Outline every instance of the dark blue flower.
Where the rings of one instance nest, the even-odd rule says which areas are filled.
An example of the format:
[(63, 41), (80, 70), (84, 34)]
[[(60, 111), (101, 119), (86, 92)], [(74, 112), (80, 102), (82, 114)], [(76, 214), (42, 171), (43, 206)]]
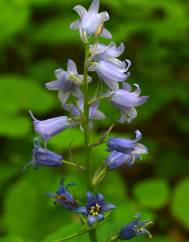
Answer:
[(60, 183), (60, 186), (56, 193), (47, 193), (48, 196), (51, 197), (55, 199), (54, 203), (57, 204), (61, 205), (67, 209), (71, 209), (72, 210), (76, 208), (77, 207), (77, 203), (72, 194), (70, 194), (69, 190), (68, 192), (68, 187), (74, 185), (73, 183), (68, 184), (65, 188), (64, 183), (64, 179), (62, 179)]
[(33, 119), (34, 126), (36, 133), (37, 133), (46, 141), (52, 137), (53, 136), (59, 133), (65, 129), (65, 128), (70, 127), (71, 127), (71, 124), (67, 116), (63, 116), (52, 118), (45, 120), (41, 121), (36, 119), (31, 111), (30, 110), (30, 114)]
[(55, 167), (60, 166), (64, 163), (62, 163), (63, 159), (63, 156), (60, 155), (45, 148), (42, 148), (38, 139), (35, 139), (34, 142), (34, 146), (33, 150), (32, 161), (31, 161), (27, 164), (26, 164), (25, 168), (29, 165), (31, 164), (34, 168), (38, 168), (40, 166)]
[(126, 225), (120, 230), (119, 235), (119, 239), (122, 240), (129, 240), (137, 236), (139, 236), (145, 234), (149, 235), (151, 238), (151, 235), (149, 231), (147, 230), (147, 226), (153, 223), (149, 221), (145, 221), (141, 222), (140, 220), (141, 218), (140, 214), (137, 214), (135, 215), (136, 219), (130, 223)]
[(108, 167), (110, 170), (115, 169), (125, 164), (127, 164), (130, 166), (134, 164), (135, 159), (139, 159), (141, 158), (141, 154), (147, 154), (148, 150), (147, 149), (143, 144), (137, 142), (141, 139), (142, 135), (141, 132), (137, 130), (136, 132), (135, 130), (136, 136), (134, 140), (122, 138), (110, 138), (107, 143), (108, 149), (111, 153), (106, 159), (104, 162)]
[(75, 6), (74, 9), (77, 12), (81, 19), (71, 23), (71, 29), (79, 29), (80, 34), (82, 41), (87, 42), (89, 37), (96, 35), (94, 36), (96, 36), (100, 35), (108, 39), (112, 37), (110, 32), (103, 27), (103, 23), (108, 20), (109, 20), (109, 16), (107, 12), (98, 13), (99, 9), (99, 4), (100, 6), (99, 0), (93, 0), (93, 1), (90, 6), (88, 12), (83, 6), (79, 5)]
[(100, 193), (99, 193), (95, 195), (93, 193), (89, 192), (86, 193), (87, 202), (86, 206), (83, 206), (76, 209), (75, 211), (82, 214), (87, 217), (89, 227), (90, 226), (91, 226), (97, 221), (102, 221), (104, 218), (104, 214), (105, 212), (110, 210), (116, 208), (113, 204), (107, 203), (104, 200), (104, 196)]

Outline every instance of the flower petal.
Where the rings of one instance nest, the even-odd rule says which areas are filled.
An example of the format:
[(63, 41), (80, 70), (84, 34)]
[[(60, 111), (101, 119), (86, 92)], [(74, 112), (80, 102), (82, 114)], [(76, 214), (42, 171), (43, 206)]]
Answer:
[(86, 216), (87, 216), (87, 214), (88, 212), (86, 207), (85, 206), (81, 206), (83, 207), (76, 208), (74, 211), (78, 213), (80, 213)]
[(76, 20), (78, 21), (75, 21), (70, 24), (70, 28), (71, 30), (78, 29), (80, 26), (80, 20)]
[(78, 5), (73, 8), (78, 14), (81, 18), (87, 13), (87, 10), (83, 7), (84, 6)]
[(110, 39), (112, 38), (112, 35), (107, 29), (103, 28), (103, 32), (102, 30), (101, 36), (105, 38)]
[(66, 103), (66, 102), (70, 95), (70, 92), (67, 92), (61, 89), (58, 94), (58, 97), (62, 104)]
[(97, 220), (101, 221), (105, 219), (104, 218), (103, 214), (98, 214), (97, 216)]
[(110, 19), (109, 14), (105, 11), (98, 14), (98, 15), (101, 20), (101, 22), (104, 22), (109, 20)]
[(103, 194), (99, 193), (97, 193), (96, 197), (99, 202), (103, 202), (104, 201), (104, 197)]
[(115, 209), (117, 207), (115, 205), (108, 203), (106, 203), (103, 207), (103, 211), (105, 212), (112, 209)]
[(67, 68), (68, 72), (73, 72), (75, 74), (79, 74), (77, 72), (77, 68), (75, 62), (73, 60), (69, 59), (67, 64)]
[(87, 192), (86, 196), (87, 200), (87, 203), (94, 203), (92, 202), (96, 201), (96, 197), (94, 196), (92, 192)]
[(91, 226), (96, 222), (97, 218), (95, 216), (89, 215), (88, 216), (88, 225)]
[(135, 145), (135, 150), (132, 152), (135, 154), (140, 154), (138, 155), (143, 154), (147, 154), (148, 152), (148, 151), (147, 147), (142, 144), (138, 143)]
[(142, 133), (138, 130), (135, 131), (136, 139), (135, 137), (135, 142), (138, 142), (142, 137)]
[(99, 4), (100, 6), (99, 0), (93, 0), (93, 1), (90, 6), (88, 12), (91, 12), (97, 14), (99, 10)]

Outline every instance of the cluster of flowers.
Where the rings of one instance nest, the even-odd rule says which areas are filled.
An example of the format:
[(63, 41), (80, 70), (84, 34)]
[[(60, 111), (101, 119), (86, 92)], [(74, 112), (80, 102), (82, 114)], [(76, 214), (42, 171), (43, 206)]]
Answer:
[[(128, 70), (132, 63), (127, 59), (122, 61), (117, 58), (124, 52), (124, 44), (122, 43), (117, 47), (113, 42), (108, 45), (100, 44), (95, 40), (100, 36), (110, 39), (112, 34), (104, 28), (104, 22), (110, 19), (107, 12), (98, 13), (99, 9), (99, 0), (93, 0), (88, 12), (83, 6), (78, 5), (73, 9), (79, 14), (80, 19), (71, 24), (71, 29), (79, 29), (81, 40), (85, 43), (92, 43), (89, 47), (89, 56), (87, 63), (89, 72), (95, 72), (107, 87), (107, 91), (92, 99), (89, 103), (89, 117), (90, 127), (92, 127), (93, 120), (100, 120), (105, 119), (105, 115), (98, 108), (100, 99), (105, 98), (121, 111), (121, 118), (117, 121), (121, 123), (130, 122), (137, 116), (136, 107), (146, 102), (148, 98), (147, 96), (140, 96), (141, 91), (139, 86), (135, 84), (136, 89), (132, 92), (132, 86), (126, 82), (130, 74)], [(50, 138), (68, 128), (80, 126), (83, 131), (84, 101), (84, 95), (82, 89), (84, 79), (84, 75), (78, 74), (76, 65), (73, 60), (68, 60), (67, 66), (67, 70), (59, 69), (55, 71), (56, 80), (45, 84), (46, 88), (50, 90), (58, 91), (58, 97), (64, 110), (68, 113), (68, 116), (55, 117), (45, 120), (40, 120), (36, 119), (31, 111), (30, 112), (36, 132), (44, 142), (44, 147), (41, 146), (39, 139), (35, 140), (34, 145), (32, 160), (29, 164), (32, 164), (35, 169), (41, 166), (57, 167), (64, 165), (64, 160), (63, 156), (47, 149), (46, 144)], [(48, 193), (49, 196), (54, 198), (56, 203), (63, 205), (65, 208), (81, 214), (86, 217), (88, 225), (92, 227), (95, 222), (104, 220), (104, 213), (116, 207), (112, 204), (106, 203), (103, 196), (100, 192), (95, 195), (91, 192), (87, 192), (86, 196), (87, 201), (85, 206), (79, 206), (77, 201), (68, 190), (69, 185), (65, 187), (62, 179), (57, 193)], [(110, 138), (107, 142), (107, 146), (110, 153), (103, 163), (107, 170), (113, 170), (125, 164), (133, 165), (135, 160), (141, 158), (141, 155), (147, 153), (147, 148), (139, 142), (142, 136), (141, 132), (137, 130), (135, 139), (115, 138)], [(150, 234), (146, 228), (150, 222), (148, 221), (140, 222), (140, 216), (136, 214), (136, 219), (132, 222), (122, 228), (116, 238), (118, 240), (127, 240), (142, 234)], [(87, 75), (87, 82), (90, 83), (93, 79)]]

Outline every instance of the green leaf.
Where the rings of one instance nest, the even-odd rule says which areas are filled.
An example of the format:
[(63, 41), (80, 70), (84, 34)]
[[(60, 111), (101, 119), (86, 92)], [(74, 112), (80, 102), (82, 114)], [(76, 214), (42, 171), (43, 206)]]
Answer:
[(14, 242), (12, 241), (17, 242), (35, 242), (33, 241), (28, 239), (24, 239), (16, 235), (15, 235), (9, 234), (11, 235), (3, 236), (4, 237), (0, 238), (0, 242)]
[(7, 3), (7, 1), (5, 0), (1, 0), (0, 3), (1, 14), (0, 19), (0, 25), (1, 33), (0, 44), (6, 44), (6, 41), (11, 39), (12, 35), (13, 35), (24, 28), (26, 25), (27, 21), (29, 17), (29, 10), (26, 6), (24, 2), (25, 1), (11, 0)]
[(70, 43), (75, 43), (80, 40), (79, 33), (76, 29), (76, 31), (71, 30), (70, 28), (70, 24), (72, 21), (71, 19), (67, 17), (64, 18), (60, 17), (56, 17), (58, 18), (51, 19), (46, 21), (43, 25), (35, 27), (31, 36), (32, 37), (34, 42), (37, 43), (46, 43), (51, 45), (60, 44), (65, 42)]
[(5, 75), (7, 76), (1, 76), (0, 79), (0, 94), (1, 112), (6, 114), (9, 113), (15, 113), (20, 110), (25, 110), (26, 114), (27, 117), (28, 115), (28, 110), (32, 110), (38, 112), (43, 112), (43, 113), (53, 107), (55, 103), (54, 99), (51, 95), (50, 92), (45, 91), (45, 87), (41, 88), (40, 87), (35, 81), (30, 80), (27, 78), (23, 76)]
[(2, 136), (17, 137), (23, 137), (27, 134), (28, 134), (31, 128), (31, 123), (28, 118), (24, 117), (20, 117), (15, 115), (1, 115), (0, 118), (0, 133)]
[[(60, 175), (56, 175), (56, 169), (52, 170), (47, 168), (42, 167), (37, 170), (33, 170), (32, 166), (28, 168), (24, 174), (18, 182), (14, 182), (7, 192), (5, 199), (4, 207), (5, 213), (3, 220), (3, 225), (6, 231), (10, 231), (15, 234), (25, 239), (32, 239), (35, 241), (41, 241), (45, 237), (47, 233), (52, 233), (52, 231), (61, 227), (63, 223), (72, 223), (72, 218), (74, 221), (75, 217), (71, 218), (71, 213), (64, 209), (56, 206), (53, 203), (53, 199), (48, 197), (46, 194), (48, 192), (56, 192), (61, 178)], [(20, 170), (22, 171), (22, 166)]]
[(189, 215), (188, 217), (189, 211), (189, 205), (188, 207), (189, 201), (189, 191), (188, 193), (189, 187), (189, 177), (182, 180), (182, 181), (178, 183), (175, 189), (172, 203), (171, 210), (176, 219), (180, 221), (180, 223), (188, 229), (189, 229)]
[(157, 209), (162, 207), (167, 203), (169, 195), (169, 187), (166, 181), (158, 179), (148, 179), (150, 180), (139, 182), (134, 188), (134, 189), (133, 193), (137, 200), (142, 206), (147, 207), (154, 209)]
[[(69, 223), (71, 224), (67, 224), (62, 227), (62, 228), (57, 231), (56, 231), (45, 239), (43, 242), (52, 242), (57, 240), (62, 239), (73, 234), (77, 233), (81, 229), (81, 225), (80, 225), (77, 223), (71, 223), (73, 224)], [(84, 235), (82, 235), (71, 240), (69, 241), (79, 242), (86, 241), (88, 237), (87, 233), (86, 235), (85, 233)]]
[(148, 241), (153, 242), (176, 242), (176, 240), (171, 239), (173, 238), (166, 237), (162, 235), (163, 236), (159, 235), (154, 235), (154, 237), (152, 233), (152, 239), (148, 240), (150, 239), (146, 236), (140, 236), (134, 239), (136, 240), (133, 241), (138, 242), (144, 242)]

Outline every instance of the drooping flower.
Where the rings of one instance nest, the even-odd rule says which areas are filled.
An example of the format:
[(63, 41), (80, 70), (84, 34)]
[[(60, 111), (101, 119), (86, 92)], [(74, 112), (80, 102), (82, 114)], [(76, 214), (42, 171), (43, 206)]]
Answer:
[(152, 224), (152, 222), (150, 221), (140, 221), (141, 217), (140, 214), (136, 214), (135, 217), (136, 219), (132, 222), (126, 225), (120, 230), (119, 235), (119, 239), (122, 240), (129, 240), (135, 237), (146, 234), (151, 238), (151, 235), (147, 228), (148, 226)]
[[(69, 111), (71, 116), (73, 119), (74, 121), (75, 117), (77, 119), (81, 119), (84, 111), (84, 107), (83, 98), (79, 98), (81, 99), (78, 99), (76, 105), (72, 104), (64, 104), (63, 107), (65, 110)], [(89, 121), (96, 120), (101, 120), (105, 118), (105, 115), (99, 110), (98, 109), (99, 103), (98, 101), (94, 101), (89, 107)]]
[(125, 48), (123, 43), (121, 43), (119, 47), (116, 47), (116, 44), (113, 42), (112, 42), (108, 45), (98, 43), (90, 46), (90, 50), (91, 56), (92, 57), (94, 61), (101, 61), (99, 60), (108, 61), (114, 63), (114, 64), (122, 62), (117, 59), (121, 54), (123, 54)]
[(104, 162), (108, 167), (110, 170), (115, 169), (125, 164), (128, 164), (129, 166), (133, 165), (136, 159), (140, 159), (142, 154), (147, 154), (148, 152), (147, 148), (142, 144), (137, 142), (142, 138), (142, 136), (141, 132), (137, 130), (136, 132), (135, 130), (136, 136), (135, 140), (120, 138), (110, 138), (107, 143), (108, 149), (111, 153), (106, 159)]
[(109, 20), (109, 16), (107, 12), (104, 12), (98, 13), (99, 9), (99, 4), (100, 6), (99, 0), (93, 0), (93, 1), (90, 6), (88, 12), (83, 6), (79, 5), (75, 6), (74, 9), (77, 12), (81, 19), (74, 22), (70, 24), (71, 29), (79, 29), (80, 34), (82, 41), (87, 42), (89, 37), (95, 36), (99, 36), (99, 35), (109, 39), (112, 38), (111, 34), (108, 30), (104, 28), (103, 24), (108, 20)]
[[(64, 103), (66, 102), (70, 95), (72, 95), (78, 98), (80, 98), (82, 97), (82, 93), (80, 89), (80, 85), (82, 84), (83, 80), (83, 75), (80, 75), (78, 74), (76, 65), (73, 61), (69, 59), (67, 65), (67, 71), (65, 71), (62, 69), (58, 69), (55, 71), (55, 75), (57, 79), (57, 80), (50, 82), (46, 83), (45, 85), (47, 89), (51, 90), (55, 90), (59, 91), (59, 95), (58, 95), (61, 102)], [(88, 76), (88, 81), (91, 81), (91, 77)]]
[(43, 140), (47, 141), (48, 140), (53, 136), (59, 133), (64, 130), (64, 129), (72, 126), (71, 122), (70, 122), (68, 117), (66, 116), (64, 116), (56, 117), (41, 121), (36, 119), (31, 111), (30, 110), (30, 114), (33, 119), (33, 122), (36, 133), (38, 133), (43, 139)]
[(45, 148), (42, 148), (38, 139), (35, 139), (34, 142), (34, 146), (33, 150), (32, 161), (28, 162), (24, 168), (31, 164), (33, 167), (37, 169), (40, 166), (54, 167), (61, 166), (62, 164), (63, 156), (60, 155)]
[(120, 109), (121, 113), (121, 117), (119, 120), (120, 123), (126, 122), (124, 121), (130, 122), (137, 116), (137, 112), (135, 108), (135, 107), (139, 106), (143, 104), (147, 101), (149, 97), (147, 96), (140, 96), (141, 90), (139, 86), (140, 85), (135, 84), (136, 88), (136, 90), (132, 92), (131, 90), (131, 86), (127, 83), (123, 83), (123, 89), (115, 90), (117, 91), (112, 92), (111, 100), (114, 105)]
[(90, 226), (92, 226), (96, 221), (100, 221), (104, 220), (104, 214), (105, 212), (110, 210), (116, 208), (113, 204), (107, 203), (104, 201), (104, 197), (101, 193), (97, 193), (95, 196), (93, 193), (89, 192), (86, 193), (87, 202), (86, 206), (83, 206), (76, 209), (75, 211), (82, 214), (87, 217), (89, 227)]
[(56, 193), (47, 193), (48, 196), (51, 197), (55, 199), (54, 203), (57, 204), (61, 205), (67, 209), (71, 209), (72, 210), (76, 208), (77, 207), (77, 203), (72, 194), (70, 194), (69, 190), (68, 192), (68, 187), (74, 185), (73, 183), (68, 184), (65, 188), (64, 183), (64, 179), (62, 179), (60, 183), (60, 186)]
[(104, 81), (107, 86), (114, 91), (119, 89), (119, 82), (123, 82), (123, 81), (127, 80), (130, 74), (128, 71), (129, 67), (131, 66), (131, 62), (129, 60), (121, 61), (116, 57), (118, 57), (123, 53), (124, 49), (124, 45), (122, 42), (119, 47), (116, 47), (115, 43), (112, 42), (111, 44), (107, 46), (102, 44), (96, 44), (91, 46), (90, 50), (91, 54), (91, 58), (95, 61), (90, 64), (89, 71), (95, 71), (99, 77), (100, 78)]

